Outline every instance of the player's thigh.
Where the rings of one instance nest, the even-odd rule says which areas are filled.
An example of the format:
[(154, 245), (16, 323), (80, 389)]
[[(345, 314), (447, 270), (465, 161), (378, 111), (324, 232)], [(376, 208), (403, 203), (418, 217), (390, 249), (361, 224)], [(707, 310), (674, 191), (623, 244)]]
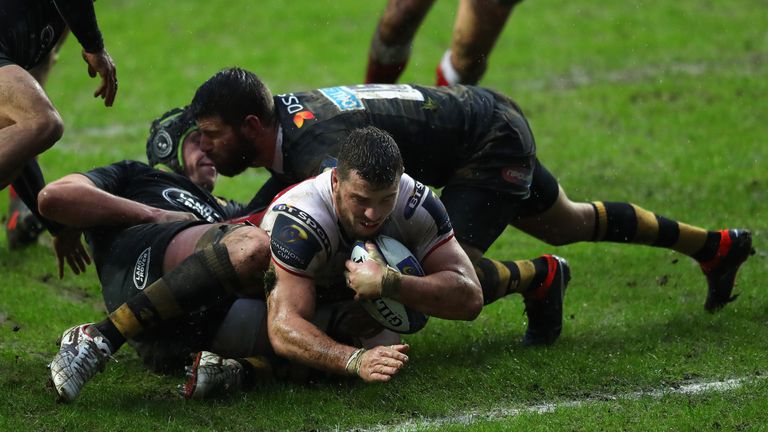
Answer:
[(485, 252), (490, 246), (502, 233), (506, 227), (513, 219), (517, 211), (517, 200), (510, 194), (500, 191), (474, 186), (458, 184), (453, 184), (445, 187), (441, 194), (441, 199), (450, 218), (457, 239), (465, 248), (469, 246)]
[(516, 216), (512, 221), (512, 225), (534, 237), (553, 245), (562, 245), (590, 239), (594, 225), (593, 211), (590, 204), (571, 201), (552, 174), (539, 162), (535, 170), (529, 199), (523, 202)]
[(53, 117), (54, 120), (58, 119), (58, 114), (50, 100), (36, 79), (27, 71), (16, 65), (7, 65), (0, 68), (0, 128), (6, 127), (13, 124)]

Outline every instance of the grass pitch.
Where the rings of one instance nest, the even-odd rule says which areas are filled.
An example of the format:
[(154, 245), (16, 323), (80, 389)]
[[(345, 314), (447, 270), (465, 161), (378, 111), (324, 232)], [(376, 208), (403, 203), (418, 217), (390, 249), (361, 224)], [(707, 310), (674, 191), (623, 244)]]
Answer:
[[(33, 247), (11, 255), (0, 241), (0, 430), (332, 430), (405, 427), (407, 421), (425, 420), (418, 428), (460, 430), (762, 430), (767, 423), (768, 305), (765, 294), (766, 258), (763, 239), (768, 229), (767, 184), (768, 17), (763, 0), (708, 2), (692, 0), (573, 3), (533, 0), (522, 3), (515, 11), (490, 60), (490, 67), (482, 84), (511, 95), (524, 109), (536, 136), (540, 157), (574, 200), (630, 201), (665, 216), (712, 229), (743, 227), (752, 229), (757, 252), (738, 275), (739, 299), (714, 316), (703, 311), (706, 283), (693, 261), (665, 250), (602, 243), (553, 248), (509, 228), (488, 255), (513, 260), (554, 252), (569, 259), (574, 274), (566, 299), (566, 320), (563, 335), (554, 347), (524, 350), (518, 343), (525, 321), (519, 296), (491, 304), (472, 324), (432, 320), (425, 330), (406, 339), (412, 346), (411, 363), (392, 383), (374, 386), (352, 381), (317, 381), (309, 384), (277, 383), (231, 399), (201, 402), (182, 402), (173, 392), (181, 378), (147, 373), (129, 347), (88, 384), (75, 404), (56, 405), (45, 366), (56, 351), (55, 339), (72, 324), (102, 319), (104, 311), (93, 267), (86, 275), (58, 280), (48, 237)], [(126, 158), (143, 160), (149, 122), (165, 110), (188, 102), (197, 86), (222, 67), (240, 65), (256, 72), (278, 93), (362, 81), (370, 36), (385, 2), (344, 0), (315, 2), (247, 1), (168, 2), (123, 0), (95, 3), (108, 48), (117, 63), (121, 88), (113, 108), (107, 110), (90, 97), (97, 84), (88, 78), (74, 39), (67, 42), (47, 87), (67, 126), (63, 139), (40, 159), (48, 180)], [(434, 68), (450, 39), (455, 2), (438, 2), (419, 32), (403, 82), (433, 83)], [(746, 385), (728, 391), (614, 399), (610, 397), (735, 378), (746, 379)], [(216, 193), (247, 201), (266, 177), (255, 169), (235, 179), (222, 179)], [(524, 408), (546, 404), (558, 406), (553, 412), (535, 413)], [(465, 413), (481, 413), (469, 425), (452, 420)], [(484, 414), (521, 408), (519, 415), (491, 416)], [(0, 210), (4, 215), (8, 198), (2, 193)]]

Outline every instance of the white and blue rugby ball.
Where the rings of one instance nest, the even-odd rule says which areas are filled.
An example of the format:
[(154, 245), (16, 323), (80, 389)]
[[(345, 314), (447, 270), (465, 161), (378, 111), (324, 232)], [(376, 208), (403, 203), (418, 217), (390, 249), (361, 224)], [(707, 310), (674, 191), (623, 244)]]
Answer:
[[(422, 329), (427, 324), (428, 316), (422, 313), (407, 307), (398, 301), (384, 297), (371, 300), (362, 300), (361, 305), (375, 320), (385, 327), (397, 333), (406, 334), (414, 333)], [(380, 235), (373, 241), (389, 266), (406, 275), (417, 276), (424, 276), (424, 271), (416, 258), (403, 244), (391, 237)], [(352, 249), (351, 260), (355, 262), (362, 262), (370, 258), (369, 254), (365, 247), (365, 242), (357, 240)]]

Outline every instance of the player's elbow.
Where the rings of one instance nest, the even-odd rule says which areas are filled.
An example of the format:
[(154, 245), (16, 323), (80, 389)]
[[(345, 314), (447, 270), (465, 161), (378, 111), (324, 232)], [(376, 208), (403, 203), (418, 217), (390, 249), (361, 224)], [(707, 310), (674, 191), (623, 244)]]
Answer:
[(58, 183), (54, 182), (44, 187), (38, 194), (38, 210), (42, 216), (56, 221), (56, 215), (58, 215), (63, 208), (64, 210), (67, 206), (65, 195), (61, 187)]
[(469, 288), (469, 292), (467, 296), (466, 305), (466, 312), (467, 316), (465, 320), (471, 321), (477, 318), (482, 310), (483, 306), (483, 299), (482, 292), (478, 284), (471, 283)]

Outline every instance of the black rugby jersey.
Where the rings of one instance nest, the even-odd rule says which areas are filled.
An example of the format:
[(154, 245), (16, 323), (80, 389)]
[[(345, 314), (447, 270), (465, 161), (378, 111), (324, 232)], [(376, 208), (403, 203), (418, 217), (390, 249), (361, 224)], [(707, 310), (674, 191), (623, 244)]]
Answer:
[(241, 215), (243, 208), (241, 204), (234, 201), (221, 199), (216, 197), (206, 190), (196, 185), (186, 177), (173, 173), (161, 171), (150, 167), (143, 163), (135, 161), (123, 161), (111, 165), (94, 169), (84, 174), (101, 189), (114, 195), (154, 207), (166, 210), (191, 212), (200, 219), (211, 223), (224, 221)]
[(30, 69), (39, 63), (52, 49), (68, 25), (74, 35), (87, 52), (99, 52), (103, 47), (103, 40), (97, 25), (92, 0), (0, 0), (0, 55), (4, 55), (25, 69)]
[[(282, 131), (282, 173), (272, 170), (274, 176), (285, 184), (290, 184), (318, 174), (326, 163), (332, 166), (331, 158), (337, 155), (340, 145), (352, 129), (372, 125), (389, 132), (394, 138), (402, 154), (406, 173), (431, 186), (442, 187), (448, 182), (454, 171), (485, 145), (484, 138), (490, 131), (498, 95), (484, 88), (460, 86), (448, 87), (426, 87), (415, 85), (387, 85), (375, 84), (326, 88), (311, 91), (278, 95), (273, 98)], [(521, 148), (521, 154), (536, 150)]]

